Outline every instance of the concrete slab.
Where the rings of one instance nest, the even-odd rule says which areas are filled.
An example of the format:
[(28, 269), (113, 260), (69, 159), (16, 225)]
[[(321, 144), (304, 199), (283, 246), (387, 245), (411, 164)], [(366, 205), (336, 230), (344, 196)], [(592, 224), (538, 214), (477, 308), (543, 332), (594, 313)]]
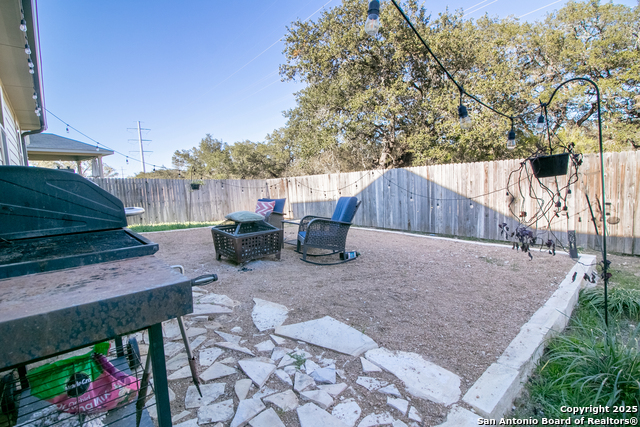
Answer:
[(449, 413), (445, 422), (436, 427), (470, 427), (479, 425), (478, 421), (481, 417), (474, 413), (464, 408), (454, 405)]
[[(227, 376), (232, 375), (237, 373), (236, 369), (232, 368), (220, 363), (216, 362), (209, 368), (200, 374), (199, 377), (205, 382), (213, 380)], [(189, 372), (189, 378), (191, 375)]]
[(258, 415), (249, 422), (250, 427), (286, 427), (284, 423), (280, 419), (276, 413), (273, 408), (269, 408)]
[(283, 324), (287, 320), (288, 309), (286, 306), (257, 298), (253, 298), (255, 304), (252, 313), (252, 318), (255, 325), (259, 331), (263, 332), (270, 329), (273, 329)]
[(302, 341), (345, 354), (353, 356), (358, 356), (368, 350), (377, 348), (378, 346), (372, 339), (353, 328), (328, 316), (323, 317), (323, 318), (290, 325), (276, 327), (275, 334), (289, 338)]
[(473, 385), (464, 396), (462, 400), (469, 405), (480, 415), (485, 418), (500, 418), (510, 407), (513, 400), (520, 391), (522, 378), (519, 370), (494, 362)]
[(229, 427), (240, 427), (244, 426), (252, 419), (266, 408), (262, 401), (257, 399), (247, 399), (240, 401), (234, 417)]
[(238, 363), (247, 376), (256, 384), (258, 388), (262, 387), (276, 368), (271, 359), (265, 358), (255, 358), (253, 359), (244, 359), (239, 361)]
[(295, 409), (299, 406), (297, 397), (295, 393), (291, 390), (287, 390), (281, 393), (271, 395), (262, 399), (266, 402), (273, 404), (285, 412)]
[(365, 356), (368, 360), (394, 375), (404, 382), (406, 391), (416, 397), (430, 400), (436, 403), (447, 405), (457, 402), (460, 398), (460, 379), (457, 375), (423, 359), (419, 354), (407, 352), (392, 352), (383, 348), (366, 351)]
[(309, 403), (305, 405), (297, 408), (297, 412), (300, 424), (301, 427), (349, 427), (340, 420), (312, 403)]
[(359, 418), (362, 411), (359, 405), (353, 399), (349, 399), (335, 406), (332, 411), (331, 414), (345, 423), (348, 427), (353, 427)]

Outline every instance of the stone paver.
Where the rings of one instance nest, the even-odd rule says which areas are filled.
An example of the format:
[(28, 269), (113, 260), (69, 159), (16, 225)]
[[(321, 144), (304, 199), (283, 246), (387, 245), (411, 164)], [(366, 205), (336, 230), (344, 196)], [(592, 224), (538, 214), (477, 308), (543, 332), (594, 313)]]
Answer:
[(353, 399), (349, 399), (335, 406), (332, 411), (332, 415), (344, 422), (344, 423), (350, 427), (353, 427), (359, 418), (362, 411), (359, 405)]
[(287, 317), (288, 310), (286, 306), (257, 298), (253, 298), (255, 304), (252, 313), (253, 322), (260, 332), (275, 328), (283, 324)]
[(315, 388), (316, 384), (312, 377), (309, 376), (298, 371), (295, 375), (294, 382), (294, 390), (300, 393), (305, 390)]
[(309, 391), (304, 391), (299, 394), (305, 400), (311, 401), (323, 409), (327, 409), (328, 407), (332, 406), (334, 402), (332, 397), (326, 392), (322, 390), (307, 390)]
[(312, 403), (307, 404), (297, 408), (297, 412), (300, 424), (301, 427), (348, 427), (347, 425), (337, 418)]
[(247, 396), (250, 389), (252, 385), (252, 380), (250, 379), (242, 379), (237, 381), (236, 382), (234, 388), (235, 393), (239, 400), (244, 400)]
[(212, 347), (214, 348), (207, 348), (200, 351), (199, 356), (199, 362), (200, 366), (211, 366), (219, 356), (223, 354), (224, 351), (220, 348)]
[(291, 390), (287, 390), (284, 392), (280, 393), (269, 396), (264, 398), (263, 401), (271, 403), (275, 405), (285, 412), (295, 409), (299, 406), (298, 399), (295, 393)]
[(219, 403), (199, 408), (197, 412), (199, 425), (221, 421), (222, 422), (230, 420), (234, 417), (233, 402), (233, 398)]
[(250, 427), (287, 427), (282, 422), (276, 413), (273, 409), (274, 408), (270, 408), (262, 412), (250, 421), (249, 422)]
[(261, 388), (276, 369), (276, 368), (271, 359), (260, 357), (252, 359), (244, 359), (239, 361), (238, 363), (247, 376), (253, 380), (257, 387)]
[(406, 391), (416, 397), (430, 400), (436, 403), (447, 405), (457, 402), (460, 398), (460, 378), (453, 373), (425, 360), (419, 354), (406, 352), (394, 352), (381, 348), (367, 351), (365, 358), (394, 375), (404, 383)]
[(221, 347), (232, 350), (244, 353), (252, 356), (256, 356), (255, 355), (252, 351), (247, 348), (243, 347), (238, 344), (231, 342), (216, 342), (215, 345)]
[(392, 424), (394, 422), (394, 418), (388, 413), (383, 413), (381, 414), (371, 414), (365, 417), (358, 425), (358, 427), (370, 427), (388, 424)]
[(190, 409), (206, 406), (218, 399), (225, 391), (226, 383), (214, 383), (210, 384), (201, 384), (200, 387), (202, 394), (201, 398), (199, 394), (197, 388), (193, 385), (187, 389), (185, 400), (185, 408)]
[(257, 399), (247, 399), (240, 401), (234, 417), (229, 427), (241, 427), (245, 425), (258, 414), (263, 411), (266, 407), (261, 400)]
[(224, 341), (231, 343), (239, 344), (242, 339), (242, 337), (237, 335), (231, 334), (216, 330), (215, 333), (219, 336), (224, 339)]
[[(229, 367), (221, 363), (216, 362), (209, 368), (203, 372), (199, 375), (202, 380), (206, 382), (227, 376), (237, 373), (236, 369)], [(191, 376), (189, 372), (189, 377)]]
[(369, 350), (379, 347), (371, 338), (351, 327), (328, 316), (323, 317), (323, 318), (290, 325), (276, 327), (275, 334), (297, 340), (301, 340), (318, 346), (353, 356), (357, 356)]
[(409, 403), (408, 401), (404, 399), (400, 399), (389, 397), (387, 397), (387, 405), (399, 411), (403, 416), (407, 414)]

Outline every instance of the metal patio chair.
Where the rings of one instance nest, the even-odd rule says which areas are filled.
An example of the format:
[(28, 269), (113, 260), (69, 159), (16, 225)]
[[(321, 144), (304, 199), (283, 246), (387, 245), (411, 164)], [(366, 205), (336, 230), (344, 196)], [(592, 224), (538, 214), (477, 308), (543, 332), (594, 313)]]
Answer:
[[(300, 220), (297, 238), (297, 252), (302, 252), (303, 255), (302, 260), (313, 264), (320, 264), (306, 260), (307, 256), (326, 256), (345, 252), (345, 245), (348, 232), (354, 217), (361, 203), (356, 197), (340, 197), (333, 214), (331, 218), (312, 216), (306, 216)], [(318, 254), (307, 254), (308, 248), (317, 248), (332, 251), (328, 253)], [(348, 259), (335, 263), (336, 264), (349, 261)]]

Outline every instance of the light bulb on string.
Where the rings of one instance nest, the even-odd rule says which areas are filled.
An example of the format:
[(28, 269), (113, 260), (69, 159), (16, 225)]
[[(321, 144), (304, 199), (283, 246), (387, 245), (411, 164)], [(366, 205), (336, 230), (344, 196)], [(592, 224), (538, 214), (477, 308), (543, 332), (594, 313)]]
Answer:
[(508, 133), (507, 145), (507, 149), (513, 150), (516, 146), (516, 136), (513, 124), (513, 119), (511, 122), (511, 128), (509, 132)]
[(19, 28), (22, 32), (26, 32), (27, 30), (27, 24), (25, 19), (23, 19), (20, 21), (20, 25)]
[(126, 164), (129, 164), (129, 160), (127, 155), (126, 160)]
[(365, 31), (368, 35), (373, 37), (376, 36), (380, 27), (379, 10), (379, 0), (372, 0), (369, 4), (365, 26)]
[(35, 72), (33, 68), (29, 68), (29, 72), (30, 74), (34, 74)]
[(545, 126), (545, 119), (543, 115), (541, 113), (537, 120), (536, 129), (538, 132), (542, 132), (544, 130)]
[(29, 68), (33, 69), (35, 66), (35, 65), (31, 59), (29, 57), (28, 59), (28, 64)]
[(26, 45), (25, 43), (25, 48), (24, 50), (27, 55), (30, 55), (32, 52), (28, 43)]
[(37, 93), (35, 91), (32, 96), (32, 99), (36, 100), (38, 97)]
[(66, 132), (69, 133), (69, 126), (67, 123), (66, 128)]

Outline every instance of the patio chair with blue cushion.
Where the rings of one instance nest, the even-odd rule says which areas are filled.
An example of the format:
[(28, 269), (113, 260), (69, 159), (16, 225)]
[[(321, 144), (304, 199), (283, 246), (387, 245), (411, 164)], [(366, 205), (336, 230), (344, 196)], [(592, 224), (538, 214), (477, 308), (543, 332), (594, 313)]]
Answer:
[[(331, 218), (312, 216), (306, 216), (300, 221), (297, 238), (297, 251), (303, 254), (302, 261), (318, 264), (307, 260), (307, 256), (326, 256), (345, 252), (345, 245), (348, 232), (358, 208), (361, 202), (355, 197), (340, 197), (333, 214)], [(318, 254), (310, 254), (307, 252), (309, 248), (317, 248), (332, 251), (328, 253)], [(349, 261), (348, 259), (335, 264)]]
[(273, 210), (264, 214), (266, 222), (272, 225), (277, 228), (282, 228), (282, 223), (281, 223), (284, 218), (284, 210), (285, 206), (286, 198), (278, 199), (262, 198), (257, 200), (260, 202), (275, 202)]

